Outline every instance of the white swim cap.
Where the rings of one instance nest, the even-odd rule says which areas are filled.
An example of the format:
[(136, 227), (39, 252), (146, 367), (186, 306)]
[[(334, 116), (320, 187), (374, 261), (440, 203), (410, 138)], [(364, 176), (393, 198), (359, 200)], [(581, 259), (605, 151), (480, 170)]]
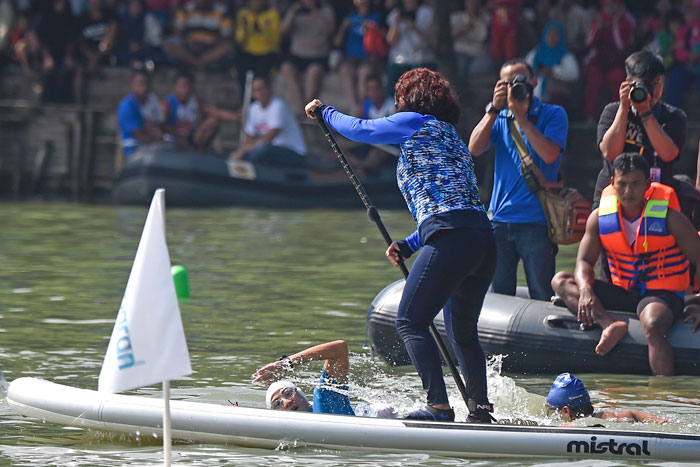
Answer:
[(311, 408), (311, 404), (306, 396), (303, 391), (290, 381), (286, 380), (281, 380), (271, 384), (267, 390), (266, 395), (266, 406), (269, 410), (271, 408), (272, 398), (275, 393), (281, 389), (289, 387), (294, 388), (309, 405)]
[(271, 384), (267, 390), (266, 395), (266, 406), (269, 410), (271, 407), (271, 400), (273, 395), (278, 391), (285, 388), (290, 387), (294, 388), (296, 387), (291, 381), (285, 380), (281, 380)]

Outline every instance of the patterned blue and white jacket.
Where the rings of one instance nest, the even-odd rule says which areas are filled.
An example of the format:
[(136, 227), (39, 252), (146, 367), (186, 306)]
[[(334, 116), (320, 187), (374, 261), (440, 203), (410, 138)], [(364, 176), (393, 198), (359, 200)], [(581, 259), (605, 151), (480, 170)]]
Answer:
[(332, 107), (325, 106), (322, 113), (324, 120), (333, 128), (348, 139), (365, 143), (400, 144), (400, 154), (397, 166), (397, 179), (399, 188), (419, 229), (405, 240), (413, 253), (428, 241), (429, 236), (442, 229), (467, 227), (477, 229), (490, 229), (491, 227), (479, 195), (472, 156), (452, 124), (438, 120), (433, 115), (423, 115), (413, 112), (400, 112), (385, 118), (373, 119), (360, 119), (343, 114)]

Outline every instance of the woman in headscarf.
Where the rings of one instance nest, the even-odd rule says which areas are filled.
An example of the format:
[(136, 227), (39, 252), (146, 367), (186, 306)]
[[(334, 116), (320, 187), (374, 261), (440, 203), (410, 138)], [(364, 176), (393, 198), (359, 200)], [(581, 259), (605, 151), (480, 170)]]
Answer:
[(555, 104), (567, 107), (571, 97), (571, 91), (579, 78), (579, 68), (576, 58), (566, 47), (564, 29), (560, 22), (551, 21), (544, 27), (540, 44), (527, 54), (526, 60), (532, 67), (537, 76), (538, 84), (534, 91), (535, 96), (544, 102)]

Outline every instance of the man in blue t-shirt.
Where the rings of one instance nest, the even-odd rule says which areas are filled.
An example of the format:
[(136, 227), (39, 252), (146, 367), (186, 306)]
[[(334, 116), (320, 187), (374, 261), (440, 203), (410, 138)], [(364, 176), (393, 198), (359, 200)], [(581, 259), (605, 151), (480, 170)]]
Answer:
[(129, 156), (137, 149), (140, 144), (152, 143), (165, 140), (162, 128), (164, 120), (159, 100), (155, 94), (150, 91), (150, 77), (144, 70), (134, 70), (131, 81), (131, 91), (119, 104), (117, 113), (119, 130), (124, 156)]
[[(500, 71), (500, 78), (495, 87), (492, 100), (486, 107), (484, 116), (474, 129), (469, 140), (468, 150), (475, 156), (482, 154), (493, 145), (495, 149), (494, 181), (489, 210), (492, 214), (498, 257), (496, 269), (492, 283), (492, 291), (513, 296), (516, 290), (518, 262), (522, 259), (530, 295), (534, 299), (549, 300), (553, 294), (550, 283), (555, 271), (555, 257), (558, 251), (557, 245), (549, 240), (545, 217), (539, 200), (528, 188), (520, 171), (522, 162), (509, 129), (508, 121), (513, 118), (521, 128), (521, 133), (534, 162), (549, 181), (557, 181), (562, 152), (567, 144), (568, 118), (563, 107), (543, 103), (531, 92), (538, 82), (531, 67), (522, 58), (505, 62)], [(517, 99), (513, 94), (512, 79), (519, 75), (528, 79), (528, 91), (523, 99)]]

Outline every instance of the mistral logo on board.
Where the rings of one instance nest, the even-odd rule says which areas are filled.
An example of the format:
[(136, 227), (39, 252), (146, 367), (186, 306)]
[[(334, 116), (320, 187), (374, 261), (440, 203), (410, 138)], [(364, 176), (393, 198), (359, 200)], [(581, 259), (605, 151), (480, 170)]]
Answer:
[(133, 366), (145, 364), (144, 360), (137, 361), (135, 355), (135, 351), (132, 344), (131, 334), (129, 330), (126, 311), (123, 306), (121, 306), (117, 318), (117, 327), (115, 336), (117, 339), (116, 344), (118, 364), (119, 370), (124, 370)]
[(570, 441), (567, 445), (567, 453), (603, 454), (608, 453), (619, 455), (644, 456), (650, 456), (651, 454), (648, 449), (648, 441), (642, 441), (641, 444), (637, 443), (618, 443), (614, 438), (610, 438), (609, 441), (599, 442), (596, 436), (592, 436), (590, 442), (585, 440), (579, 441)]

